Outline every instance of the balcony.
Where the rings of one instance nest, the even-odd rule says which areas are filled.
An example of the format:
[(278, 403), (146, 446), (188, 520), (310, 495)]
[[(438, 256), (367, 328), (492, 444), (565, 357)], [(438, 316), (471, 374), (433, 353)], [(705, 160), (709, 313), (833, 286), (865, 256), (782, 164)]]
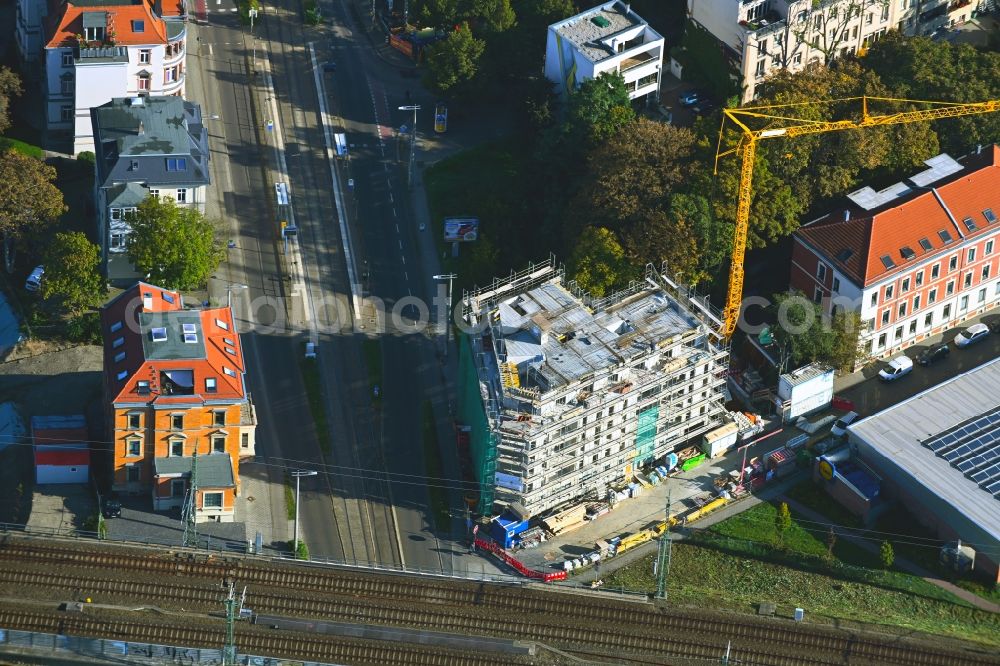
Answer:
[(649, 63), (656, 60), (655, 56), (648, 51), (635, 54), (626, 58), (621, 61), (619, 71), (622, 73)]

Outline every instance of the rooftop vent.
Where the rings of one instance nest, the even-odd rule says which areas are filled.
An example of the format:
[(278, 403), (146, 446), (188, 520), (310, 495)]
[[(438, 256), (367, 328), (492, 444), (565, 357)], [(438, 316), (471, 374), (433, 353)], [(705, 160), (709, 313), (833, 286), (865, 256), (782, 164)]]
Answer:
[(151, 329), (151, 337), (152, 341), (157, 342), (167, 341), (167, 331), (165, 327), (155, 327)]
[(610, 25), (610, 21), (602, 16), (598, 15), (591, 18), (591, 22), (601, 28), (608, 28)]

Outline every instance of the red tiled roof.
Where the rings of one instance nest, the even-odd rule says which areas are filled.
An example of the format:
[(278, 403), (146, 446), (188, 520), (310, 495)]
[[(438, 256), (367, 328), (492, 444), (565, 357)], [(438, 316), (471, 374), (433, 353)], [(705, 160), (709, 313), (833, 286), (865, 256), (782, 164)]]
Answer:
[(40, 448), (35, 450), (35, 465), (81, 466), (90, 464), (90, 451), (87, 449), (63, 449), (47, 450)]
[[(105, 379), (109, 401), (116, 402), (181, 405), (197, 405), (209, 400), (240, 400), (246, 397), (243, 383), (244, 365), (239, 336), (229, 307), (184, 310), (179, 294), (140, 282), (105, 305), (101, 312), (101, 325), (104, 338), (104, 357)], [(150, 312), (185, 312), (198, 319), (197, 335), (205, 350), (203, 357), (157, 358), (147, 358), (142, 336), (149, 333), (141, 330), (139, 315)], [(193, 394), (163, 393), (160, 386), (161, 372), (191, 370), (193, 383)], [(139, 380), (149, 381), (149, 392), (141, 395), (137, 390)], [(216, 391), (206, 392), (206, 378), (215, 378)], [(149, 310), (143, 307), (143, 294), (152, 294)], [(121, 321), (123, 327), (112, 333), (110, 328)], [(124, 350), (125, 358), (117, 363), (114, 358)], [(114, 342), (120, 338), (122, 342), (116, 347)]]
[[(89, 12), (99, 12), (108, 14), (109, 29), (113, 27), (115, 45), (137, 45), (166, 44), (167, 40), (165, 22), (152, 11), (152, 3), (147, 0), (134, 4), (124, 0), (121, 5), (77, 7), (71, 2), (64, 2), (55, 13), (50, 15), (47, 20), (47, 48), (55, 48), (77, 45), (76, 35), (83, 34), (83, 14)], [(133, 30), (133, 21), (142, 21), (144, 31), (138, 32)]]
[[(994, 145), (981, 155), (968, 157), (961, 172), (932, 184), (941, 202), (930, 189), (923, 189), (873, 211), (868, 211), (852, 205), (850, 219), (846, 220), (840, 214), (832, 213), (797, 230), (796, 235), (857, 284), (865, 286), (904, 269), (909, 262), (901, 253), (902, 248), (910, 248), (916, 255), (911, 259), (921, 259), (941, 252), (947, 246), (938, 233), (946, 229), (953, 240), (950, 245), (978, 235), (994, 231), (996, 227), (986, 221), (983, 211), (990, 208), (1000, 217), (1000, 147)], [(971, 216), (978, 228), (972, 232), (968, 231), (961, 220)], [(887, 255), (895, 266), (887, 269), (882, 260)], [(921, 246), (921, 239), (931, 244), (929, 250)], [(947, 215), (950, 210), (955, 222)]]
[(161, 6), (161, 16), (168, 17), (176, 17), (184, 15), (184, 4), (183, 0), (164, 0)]

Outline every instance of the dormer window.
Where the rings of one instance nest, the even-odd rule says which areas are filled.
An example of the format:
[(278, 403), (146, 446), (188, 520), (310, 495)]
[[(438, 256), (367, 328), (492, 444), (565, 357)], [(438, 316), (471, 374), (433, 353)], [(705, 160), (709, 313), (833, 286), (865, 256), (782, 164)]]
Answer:
[(131, 20), (132, 31), (135, 33), (144, 33), (144, 20)]
[(225, 351), (229, 354), (235, 356), (236, 356), (236, 351), (234, 348), (230, 347), (226, 346), (228, 347), (224, 347)]
[(123, 322), (120, 320), (111, 324), (108, 330), (112, 333), (119, 331), (123, 326)]
[(103, 41), (105, 37), (105, 27), (100, 26), (84, 27), (84, 36), (86, 41)]
[(229, 325), (224, 321), (220, 319), (216, 318), (215, 320), (215, 324), (220, 328), (224, 330), (229, 330)]
[(205, 380), (205, 387), (206, 393), (213, 393), (217, 392), (217, 379), (214, 377), (206, 377)]
[(226, 366), (223, 366), (223, 370), (224, 374), (225, 374), (232, 377), (236, 377), (236, 371)]
[(166, 170), (169, 172), (173, 172), (186, 171), (186, 158), (166, 158)]
[(137, 382), (136, 392), (140, 395), (146, 395), (150, 394), (150, 385), (149, 381), (141, 380)]

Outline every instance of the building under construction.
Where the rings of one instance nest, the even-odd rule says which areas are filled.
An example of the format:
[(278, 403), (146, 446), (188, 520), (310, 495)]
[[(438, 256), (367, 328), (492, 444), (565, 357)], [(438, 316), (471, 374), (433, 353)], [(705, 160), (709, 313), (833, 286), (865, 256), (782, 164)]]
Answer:
[(564, 282), (564, 272), (550, 260), (463, 296), (463, 317), (471, 332), (462, 335), (460, 418), (468, 434), (470, 454), (480, 488), (479, 511), (491, 515), (495, 506), (517, 502), (535, 516), (584, 498), (605, 499), (611, 489), (633, 480), (633, 475), (722, 423), (728, 348), (717, 333), (722, 323), (705, 300), (648, 266), (645, 280), (599, 300)]

